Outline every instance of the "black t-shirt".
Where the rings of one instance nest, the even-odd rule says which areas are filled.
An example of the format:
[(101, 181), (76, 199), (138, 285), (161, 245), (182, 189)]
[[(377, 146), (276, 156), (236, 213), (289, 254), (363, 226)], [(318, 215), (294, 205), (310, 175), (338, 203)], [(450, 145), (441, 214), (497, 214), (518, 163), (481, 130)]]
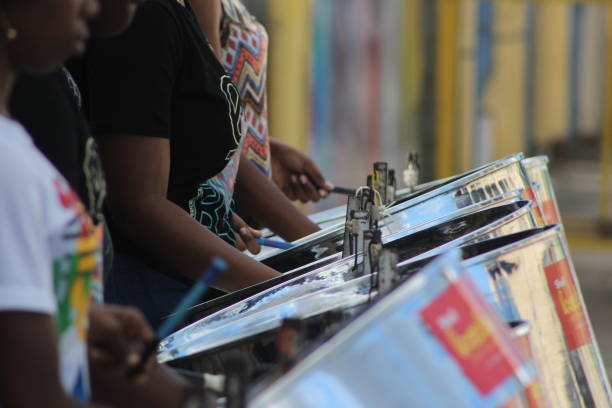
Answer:
[[(13, 88), (10, 101), (10, 111), (12, 116), (24, 126), (31, 136), (35, 144), (64, 177), (79, 196), (95, 223), (103, 222), (103, 206), (106, 190), (105, 180), (95, 141), (79, 108), (80, 96), (78, 88), (67, 71), (63, 68), (53, 73), (43, 76), (34, 76), (26, 74), (20, 74)], [(104, 276), (108, 275), (113, 263), (113, 248), (109, 232), (106, 230), (104, 242)]]
[(237, 148), (241, 136), (240, 121), (242, 107), (238, 90), (224, 70), (202, 33), (188, 2), (185, 7), (175, 0), (150, 0), (141, 6), (131, 27), (120, 36), (108, 40), (94, 41), (87, 56), (87, 82), (91, 125), (95, 135), (101, 137), (110, 134), (127, 134), (170, 139), (171, 159), (168, 198), (189, 212), (189, 203), (198, 193), (198, 186), (221, 171)]
[(95, 142), (80, 111), (79, 104), (80, 95), (78, 89), (68, 73), (63, 68), (51, 74), (44, 76), (36, 76), (21, 74), (18, 78), (13, 89), (10, 102), (10, 110), (13, 117), (23, 125), (32, 137), (35, 144), (67, 180), (77, 193), (95, 222), (102, 221), (102, 207), (105, 194), (105, 182)]

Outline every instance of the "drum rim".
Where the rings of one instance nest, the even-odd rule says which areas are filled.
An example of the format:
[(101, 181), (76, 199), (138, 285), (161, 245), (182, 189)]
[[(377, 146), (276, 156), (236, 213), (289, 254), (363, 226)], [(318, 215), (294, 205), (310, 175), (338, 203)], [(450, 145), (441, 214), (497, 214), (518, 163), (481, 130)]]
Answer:
[[(477, 239), (479, 235), (485, 234), (488, 231), (496, 229), (506, 224), (510, 223), (527, 215), (531, 214), (533, 218), (533, 211), (537, 204), (530, 200), (521, 200), (514, 203), (520, 205), (520, 207), (508, 214), (462, 236), (450, 242), (460, 241), (459, 242), (458, 246), (467, 245), (470, 240)], [(398, 263), (398, 267), (429, 258), (436, 255), (436, 253), (432, 254), (432, 252), (449, 244), (449, 242), (440, 246), (402, 261)], [(509, 204), (503, 204), (498, 206), (492, 206), (483, 210), (488, 210), (494, 208), (503, 206)], [(534, 224), (537, 224), (534, 218)]]
[(539, 227), (542, 231), (536, 234), (498, 248), (470, 258), (463, 261), (464, 268), (469, 268), (491, 260), (499, 258), (501, 256), (523, 249), (539, 242), (548, 240), (552, 238), (562, 238), (562, 227), (558, 224)]
[[(397, 305), (410, 296), (421, 291), (429, 282), (422, 273), (412, 279), (406, 280), (398, 287), (376, 302), (367, 310), (307, 356), (295, 367), (268, 388), (264, 389), (252, 398), (250, 402), (254, 402), (268, 394), (274, 396), (275, 390), (279, 390), (297, 380), (310, 369), (343, 344), (370, 324), (377, 321), (381, 314)], [(431, 270), (444, 268), (447, 272), (449, 268), (457, 273), (462, 270), (460, 250), (453, 249), (437, 257), (425, 267)], [(451, 283), (452, 279), (442, 273), (440, 278), (445, 278)]]
[(522, 159), (522, 162), (525, 167), (529, 169), (540, 167), (545, 167), (549, 163), (549, 159), (547, 155), (540, 155), (538, 156), (534, 156)]
[[(520, 206), (511, 212), (483, 226), (438, 247), (429, 250), (423, 253), (407, 259), (397, 265), (409, 263), (435, 256), (439, 256), (439, 253), (433, 254), (431, 252), (448, 245), (452, 242), (456, 243), (452, 247), (445, 250), (444, 253), (451, 251), (458, 247), (464, 245), (467, 241), (475, 239), (489, 230), (494, 229), (511, 222), (532, 212), (534, 205), (533, 201), (521, 200), (514, 203), (504, 204), (484, 209), (488, 210), (493, 208), (507, 206), (513, 204)], [(361, 256), (361, 254), (357, 254), (339, 260), (283, 282), (278, 285), (289, 285), (292, 281), (303, 278), (309, 275), (314, 275), (338, 266), (345, 263), (352, 263), (355, 256)], [(230, 305), (211, 314), (206, 316), (179, 330), (179, 332), (187, 331), (190, 327), (200, 323), (204, 319), (209, 318), (214, 315), (225, 311), (229, 308), (234, 307), (238, 304), (243, 304), (250, 300), (255, 298), (276, 287), (272, 287), (241, 300), (235, 304)], [(439, 224), (423, 228), (403, 231), (396, 239), (400, 239), (418, 232), (433, 228)], [(471, 215), (477, 213), (475, 212), (462, 216), (458, 216), (447, 221)]]
[[(522, 187), (508, 192), (478, 203), (456, 210), (449, 214), (436, 218), (425, 223), (416, 225), (407, 229), (390, 234), (383, 237), (383, 243), (390, 242), (389, 237), (396, 237), (395, 239), (401, 238), (406, 235), (397, 236), (406, 232), (415, 233), (455, 219), (475, 213), (487, 209), (487, 207), (492, 207), (527, 201), (520, 198), (524, 190)], [(338, 266), (342, 261), (347, 260), (354, 261), (354, 255), (343, 258), (339, 257), (331, 262), (323, 265), (308, 272), (284, 279), (271, 286), (251, 295), (238, 300), (232, 304), (238, 303), (248, 299), (273, 287), (290, 281), (306, 274), (325, 267), (331, 267)], [(284, 275), (297, 271), (322, 260), (319, 260), (287, 272)], [(226, 309), (224, 308), (208, 314), (192, 322), (194, 323), (221, 310)], [(329, 259), (333, 257), (338, 257), (342, 253), (337, 253), (322, 259)], [(194, 306), (194, 310), (199, 307), (209, 303), (207, 302)], [(215, 302), (213, 300), (208, 302)]]
[[(438, 187), (433, 190), (401, 203), (386, 210), (385, 213), (392, 211), (391, 214), (395, 214), (434, 198), (450, 192), (464, 185), (475, 181), (494, 171), (509, 167), (515, 164), (520, 164), (524, 156), (523, 153), (517, 153), (471, 171), (464, 176), (459, 175), (457, 179)], [(298, 250), (304, 244), (310, 244), (316, 241), (332, 237), (336, 234), (340, 234), (345, 223), (341, 221), (337, 224), (335, 224), (314, 233), (293, 241), (294, 247), (284, 251), (291, 251)], [(261, 262), (283, 251), (284, 250), (278, 250), (269, 252), (262, 256), (256, 256), (254, 259)], [(528, 178), (525, 176), (526, 186), (529, 186)], [(523, 167), (519, 168), (524, 171)]]
[(475, 181), (485, 176), (490, 173), (516, 164), (520, 164), (524, 157), (523, 153), (517, 153), (510, 156), (500, 159), (482, 167), (471, 171), (464, 175), (459, 175), (457, 179), (438, 187), (433, 190), (408, 200), (400, 204), (391, 206), (389, 210), (398, 210), (400, 211), (418, 204), (440, 195), (445, 194), (464, 185)]

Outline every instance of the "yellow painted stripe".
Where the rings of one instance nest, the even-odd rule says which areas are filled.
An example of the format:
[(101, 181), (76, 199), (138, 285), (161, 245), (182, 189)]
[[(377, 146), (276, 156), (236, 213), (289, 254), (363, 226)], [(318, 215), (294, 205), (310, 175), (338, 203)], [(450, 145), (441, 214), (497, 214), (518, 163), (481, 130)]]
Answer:
[(270, 35), (269, 72), (269, 100), (270, 136), (283, 140), (302, 150), (306, 150), (308, 146), (309, 124), (309, 88), (311, 39), (312, 11), (312, 2), (308, 0), (268, 0), (268, 13), (269, 23), (267, 27)]
[(570, 16), (571, 8), (561, 3), (551, 4), (538, 4), (535, 25), (535, 33), (536, 49), (538, 50), (535, 73), (535, 110), (534, 135), (537, 146), (543, 148), (549, 147), (553, 143), (567, 135), (568, 101), (570, 97), (569, 92), (569, 63), (568, 65), (570, 46)]
[(455, 0), (439, 0), (437, 6), (437, 29), (436, 62), (437, 67), (436, 78), (436, 120), (437, 124), (436, 137), (436, 178), (442, 178), (455, 174), (454, 153), (456, 126), (455, 118), (456, 114), (457, 82), (458, 42), (459, 2)]
[(525, 150), (524, 142), (525, 126), (525, 107), (526, 99), (525, 95), (526, 67), (526, 49), (527, 45), (525, 33), (526, 23), (526, 5), (522, 3), (502, 3), (496, 5), (495, 12), (494, 33), (496, 40), (493, 51), (494, 69), (485, 98), (486, 109), (491, 115), (494, 125), (494, 158), (504, 157)]
[(457, 153), (457, 172), (464, 172), (474, 167), (472, 150), (473, 146), (473, 137), (475, 133), (476, 97), (476, 74), (477, 66), (476, 62), (478, 19), (478, 2), (464, 1), (461, 5), (460, 15), (459, 50), (460, 59), (458, 63), (459, 74), (458, 93), (458, 127), (457, 140), (458, 144)]
[(600, 217), (602, 221), (612, 221), (610, 211), (610, 197), (611, 193), (610, 189), (612, 166), (612, 71), (612, 8), (608, 6), (607, 17), (606, 37), (607, 45), (607, 52), (606, 87), (604, 107), (603, 112), (604, 118), (603, 133), (601, 143), (601, 175), (600, 198)]
[(612, 239), (608, 239), (595, 237), (583, 236), (568, 236), (568, 244), (570, 249), (579, 250), (590, 250), (599, 251), (612, 252)]

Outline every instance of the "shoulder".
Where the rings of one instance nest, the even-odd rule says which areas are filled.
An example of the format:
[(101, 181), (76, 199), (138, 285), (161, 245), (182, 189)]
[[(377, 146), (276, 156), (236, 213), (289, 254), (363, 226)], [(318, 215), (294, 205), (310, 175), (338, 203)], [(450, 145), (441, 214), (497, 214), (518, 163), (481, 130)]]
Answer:
[(16, 191), (26, 191), (40, 182), (42, 172), (37, 170), (46, 165), (45, 160), (41, 153), (35, 147), (32, 140), (23, 127), (16, 122), (0, 117), (0, 192), (5, 192), (10, 191), (11, 195), (16, 193)]
[(20, 74), (15, 82), (11, 95), (10, 102), (10, 109), (12, 116), (22, 123), (26, 122), (26, 128), (28, 122), (37, 120), (42, 116), (50, 114), (57, 114), (48, 111), (56, 111), (57, 107), (56, 103), (60, 97), (65, 96), (61, 74), (59, 70), (51, 74), (37, 76), (25, 73)]
[(58, 144), (58, 137), (66, 137), (66, 134), (71, 132), (75, 117), (79, 115), (78, 107), (75, 101), (75, 95), (69, 88), (61, 69), (51, 74), (39, 76), (20, 74), (11, 94), (10, 109), (13, 117), (25, 127), (38, 146), (41, 140), (44, 146), (60, 148)]
[(119, 35), (111, 38), (97, 39), (91, 42), (88, 52), (88, 66), (94, 65), (94, 67), (99, 63), (98, 59), (108, 60), (109, 57), (127, 58), (131, 62), (137, 61), (142, 54), (155, 54), (170, 46), (175, 47), (179, 45), (182, 37), (184, 24), (183, 17), (171, 0), (148, 0), (139, 7), (132, 23), (126, 31)]
[(0, 226), (0, 240), (3, 244), (0, 248), (0, 311), (10, 310), (35, 312), (52, 314), (55, 310), (55, 302), (51, 277), (51, 251), (48, 240), (48, 221), (45, 200), (47, 190), (44, 186), (56, 172), (37, 150), (23, 128), (13, 121), (0, 116)]
[(134, 20), (133, 26), (143, 22), (153, 22), (157, 24), (162, 24), (162, 26), (180, 26), (183, 18), (179, 7), (183, 8), (183, 6), (177, 5), (175, 0), (148, 0), (141, 5), (138, 10)]

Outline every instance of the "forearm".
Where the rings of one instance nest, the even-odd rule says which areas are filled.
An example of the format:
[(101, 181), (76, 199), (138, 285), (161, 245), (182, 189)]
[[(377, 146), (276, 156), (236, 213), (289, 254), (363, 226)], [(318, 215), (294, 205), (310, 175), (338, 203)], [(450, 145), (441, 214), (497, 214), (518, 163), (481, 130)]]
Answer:
[(312, 222), (294, 206), (292, 202), (262, 173), (244, 156), (240, 162), (235, 189), (235, 199), (242, 207), (247, 207), (250, 214), (260, 222), (285, 239), (291, 241), (313, 233), (321, 229)]
[(145, 380), (136, 384), (128, 379), (124, 371), (116, 368), (100, 367), (92, 365), (92, 389), (94, 401), (100, 402), (116, 408), (144, 407), (157, 408), (175, 408), (182, 407), (189, 392), (191, 385), (167, 367), (162, 365), (157, 365), (148, 372)]
[(0, 347), (2, 359), (0, 366), (0, 402), (3, 407), (45, 408), (82, 408), (98, 406), (79, 402), (66, 394), (60, 382), (59, 373), (59, 359), (54, 318), (50, 315), (28, 312), (16, 312), (0, 312)]
[(196, 221), (183, 209), (161, 196), (143, 197), (123, 197), (120, 204), (109, 198), (111, 214), (128, 239), (136, 243), (153, 259), (166, 265), (176, 273), (193, 280), (198, 279), (203, 271), (210, 263), (213, 256), (220, 256), (228, 263), (229, 269), (220, 276), (214, 287), (227, 291), (233, 291), (278, 276), (279, 273), (247, 256), (228, 244)]

